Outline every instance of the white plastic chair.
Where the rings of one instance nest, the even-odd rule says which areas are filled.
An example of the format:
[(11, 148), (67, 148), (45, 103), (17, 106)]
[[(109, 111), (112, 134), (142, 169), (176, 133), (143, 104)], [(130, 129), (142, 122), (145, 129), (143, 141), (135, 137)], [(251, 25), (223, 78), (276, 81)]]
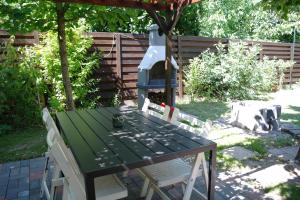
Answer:
[(177, 108), (174, 108), (174, 109), (170, 122), (175, 125), (179, 127), (194, 133), (201, 136), (206, 137), (207, 137), (209, 132), (210, 132), (212, 126), (212, 122), (209, 120), (208, 120), (205, 122), (204, 122), (193, 116), (182, 112)]
[[(57, 139), (61, 137), (58, 130), (56, 125), (47, 108), (44, 108), (42, 112), (42, 118), (45, 125), (48, 131), (46, 138), (47, 146), (48, 144), (48, 151), (45, 153), (46, 161), (43, 174), (41, 185), (40, 197), (42, 198), (44, 194), (47, 200), (53, 199), (54, 198), (50, 198), (54, 196), (56, 186), (61, 185), (59, 184), (62, 184), (57, 181), (55, 181), (59, 178), (60, 174), (60, 171), (56, 164), (54, 163), (50, 166), (49, 167), (49, 163), (53, 161), (53, 159), (50, 152), (49, 152), (54, 143)], [(49, 189), (47, 185), (47, 179), (49, 172), (49, 168), (53, 168), (53, 173), (51, 179), (53, 180), (51, 184), (51, 188)]]
[(150, 102), (151, 101), (147, 98), (146, 97), (143, 105), (142, 110), (142, 111), (146, 113), (154, 116), (164, 120), (167, 121), (168, 121), (170, 109), (170, 107), (166, 105), (167, 106), (163, 107), (154, 103)]
[[(163, 199), (170, 199), (159, 189), (166, 186), (173, 185), (178, 183), (182, 183), (183, 192), (185, 191), (185, 187), (190, 177), (192, 171), (192, 167), (182, 159), (175, 159), (172, 160), (156, 164), (144, 167), (138, 170), (138, 171), (145, 179), (144, 185), (141, 192), (140, 196), (145, 197), (146, 195), (146, 200), (150, 200), (152, 198), (154, 191)], [(196, 171), (196, 176), (192, 178), (194, 179), (199, 176), (203, 176), (205, 180), (207, 190), (208, 186), (208, 169), (206, 164), (205, 157), (204, 153), (200, 153), (196, 158), (195, 162), (200, 162), (201, 168)], [(195, 127), (188, 126), (174, 119), (177, 118), (179, 113), (179, 109), (175, 108), (171, 119), (171, 123), (178, 125), (182, 128), (189, 131), (193, 132), (196, 130)], [(191, 123), (196, 123), (199, 127), (203, 127), (204, 123), (197, 119), (187, 115), (179, 115), (186, 118), (183, 119)], [(192, 189), (198, 193), (198, 194), (204, 197), (203, 194), (194, 188)], [(198, 133), (204, 133), (206, 132), (200, 129)]]
[[(84, 179), (74, 158), (71, 152), (67, 147), (62, 139), (58, 139), (51, 148), (51, 152), (55, 160), (62, 171), (64, 175), (61, 182), (63, 183), (63, 200), (85, 200), (86, 198)], [(97, 200), (114, 200), (123, 198), (127, 197), (128, 193), (126, 188), (119, 179), (116, 175), (107, 175), (99, 178), (95, 178), (95, 194)]]

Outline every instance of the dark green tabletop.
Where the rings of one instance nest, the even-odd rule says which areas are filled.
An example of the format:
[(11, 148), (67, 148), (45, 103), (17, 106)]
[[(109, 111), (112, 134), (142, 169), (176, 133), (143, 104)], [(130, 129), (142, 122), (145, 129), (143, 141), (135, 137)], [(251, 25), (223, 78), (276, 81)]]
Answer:
[[(216, 144), (199, 136), (193, 134), (169, 123), (132, 108), (126, 108), (120, 109), (107, 107), (105, 108), (80, 110), (74, 111), (57, 113), (56, 117), (58, 126), (67, 144), (70, 148), (82, 172), (86, 176), (90, 176), (94, 177), (123, 171), (148, 165), (155, 163), (173, 159), (184, 156), (215, 149)], [(113, 128), (112, 119), (114, 113), (122, 113), (125, 119), (123, 128)]]

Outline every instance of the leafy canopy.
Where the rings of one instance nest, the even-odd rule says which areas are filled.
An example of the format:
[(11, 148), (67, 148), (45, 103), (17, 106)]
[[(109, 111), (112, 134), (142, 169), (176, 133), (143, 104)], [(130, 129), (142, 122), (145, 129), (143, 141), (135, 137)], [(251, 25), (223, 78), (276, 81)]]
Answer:
[(257, 1), (251, 0), (230, 0), (226, 1), (222, 0), (216, 0), (212, 1), (208, 0), (204, 0), (199, 4), (195, 4), (186, 8), (180, 20), (178, 27), (179, 33), (187, 35), (197, 35), (210, 37), (225, 38), (253, 39), (258, 40), (272, 40), (289, 41), (293, 26), (300, 28), (300, 18), (297, 14), (290, 12), (287, 19), (281, 19), (276, 12), (268, 9), (264, 9)]
[[(40, 31), (44, 32), (50, 30), (55, 30), (57, 25), (56, 20), (56, 15), (55, 4), (53, 1), (45, 0), (0, 0), (0, 29), (8, 30), (10, 33), (23, 32)], [(88, 5), (84, 4), (65, 4), (65, 9), (68, 11), (65, 13), (66, 23), (66, 27), (72, 27), (78, 25), (78, 20), (84, 18), (89, 25), (91, 26), (93, 31), (119, 31), (123, 29), (129, 29), (131, 23), (132, 25), (132, 19), (136, 17), (138, 13), (136, 10), (110, 7)]]

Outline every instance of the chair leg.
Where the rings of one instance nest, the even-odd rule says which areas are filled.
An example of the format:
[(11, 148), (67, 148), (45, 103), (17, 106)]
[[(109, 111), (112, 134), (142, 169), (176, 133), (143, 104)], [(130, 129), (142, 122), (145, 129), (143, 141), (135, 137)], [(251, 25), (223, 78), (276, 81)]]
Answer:
[[(56, 188), (53, 184), (53, 182), (51, 185), (50, 198), (52, 200), (56, 198)], [(53, 179), (55, 179), (59, 178), (60, 174), (60, 168), (59, 170), (58, 166), (54, 166), (53, 177)]]
[(123, 172), (122, 175), (124, 177), (128, 177), (129, 171), (130, 170), (127, 170)]
[(209, 185), (208, 180), (209, 182), (208, 177), (208, 169), (207, 164), (205, 158), (205, 154), (203, 153), (201, 153), (202, 165), (203, 172), (203, 176), (205, 181), (206, 188), (208, 191), (208, 183)]
[(44, 171), (41, 184), (40, 197), (42, 199), (45, 193), (45, 195), (47, 200), (51, 199), (50, 198), (50, 195), (48, 190), (46, 182), (48, 174), (48, 165), (49, 157), (47, 157), (46, 160), (44, 168)]
[(183, 182), (181, 185), (183, 193), (184, 193), (186, 188), (185, 189), (185, 184)]
[(68, 184), (64, 184), (63, 187), (63, 189), (62, 200), (69, 200), (70, 199), (71, 200), (71, 196), (70, 196), (68, 188)]
[(148, 194), (147, 193), (149, 186), (150, 180), (147, 178), (145, 178), (144, 182), (140, 195), (140, 197), (144, 197)]
[(152, 187), (150, 187), (148, 191), (147, 196), (145, 200), (151, 200), (154, 193), (154, 191)]

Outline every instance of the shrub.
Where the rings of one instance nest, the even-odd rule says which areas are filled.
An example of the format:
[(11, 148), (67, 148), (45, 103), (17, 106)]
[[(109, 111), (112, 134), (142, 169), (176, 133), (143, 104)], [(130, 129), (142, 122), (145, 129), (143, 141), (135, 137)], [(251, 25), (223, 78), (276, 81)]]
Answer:
[(7, 43), (5, 44), (4, 49), (2, 56), (0, 56), (4, 59), (0, 62), (0, 134), (7, 131), (15, 128), (19, 128), (30, 125), (35, 124), (39, 118), (39, 114), (38, 93), (38, 86), (36, 81), (39, 74), (37, 70), (29, 65), (24, 65), (22, 62), (22, 54), (23, 50), (15, 48), (12, 45), (14, 38), (15, 37), (11, 37)]
[(226, 99), (235, 99), (239, 100), (256, 98), (260, 94), (271, 91), (273, 89), (280, 87), (283, 79), (283, 73), (285, 68), (290, 66), (293, 63), (280, 60), (271, 60), (266, 56), (262, 60), (258, 60), (260, 49), (258, 45), (248, 46), (244, 43), (230, 43), (227, 51), (224, 45), (220, 44), (216, 46), (217, 50), (216, 52), (206, 51), (199, 56), (191, 60), (190, 63), (185, 72), (186, 76), (185, 87), (187, 94), (191, 94), (192, 98), (197, 97), (215, 98), (223, 100)]
[[(96, 95), (97, 89), (96, 85), (99, 80), (92, 77), (95, 68), (99, 66), (100, 55), (98, 52), (91, 49), (93, 42), (91, 37), (85, 34), (87, 28), (82, 21), (77, 28), (70, 28), (66, 29), (67, 39), (67, 53), (69, 64), (69, 71), (73, 92), (73, 96), (76, 107), (94, 107), (97, 103), (99, 96)], [(47, 93), (49, 105), (54, 110), (64, 110), (66, 100), (61, 71), (61, 67), (59, 53), (59, 48), (57, 40), (57, 33), (54, 31), (49, 31), (41, 36), (42, 38), (40, 44), (32, 48), (30, 53), (28, 53), (27, 60), (32, 61), (37, 67), (41, 68), (42, 77), (47, 87), (44, 92)]]

